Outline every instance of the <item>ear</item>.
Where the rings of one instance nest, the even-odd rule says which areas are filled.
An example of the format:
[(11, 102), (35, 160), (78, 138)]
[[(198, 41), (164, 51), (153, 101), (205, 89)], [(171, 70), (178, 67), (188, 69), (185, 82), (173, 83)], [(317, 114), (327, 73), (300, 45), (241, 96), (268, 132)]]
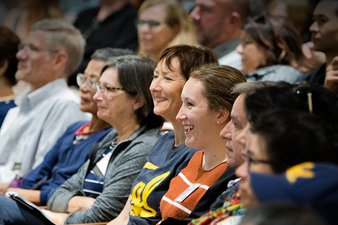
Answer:
[(58, 70), (60, 70), (60, 69), (64, 70), (66, 63), (68, 59), (68, 54), (63, 50), (61, 50), (56, 53), (55, 52), (53, 63), (54, 63), (54, 67)]
[(4, 75), (6, 70), (7, 70), (8, 66), (8, 60), (4, 60), (4, 61), (0, 63), (0, 76)]
[(232, 12), (230, 18), (231, 23), (234, 23), (232, 24), (236, 23), (240, 23), (241, 21), (241, 17), (239, 13), (237, 12)]
[(133, 107), (134, 111), (135, 111), (144, 106), (145, 102), (145, 100), (143, 96), (138, 95), (134, 97), (134, 105)]
[(218, 124), (222, 124), (224, 125), (229, 122), (230, 118), (230, 114), (229, 110), (225, 109), (221, 109), (217, 118), (217, 122)]

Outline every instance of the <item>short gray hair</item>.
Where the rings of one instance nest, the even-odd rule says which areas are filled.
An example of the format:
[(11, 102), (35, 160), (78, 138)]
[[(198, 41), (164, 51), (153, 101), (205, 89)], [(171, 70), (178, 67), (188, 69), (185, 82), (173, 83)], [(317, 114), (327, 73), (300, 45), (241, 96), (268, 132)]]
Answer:
[(50, 50), (63, 50), (67, 53), (68, 57), (65, 68), (65, 73), (69, 75), (70, 74), (75, 71), (80, 64), (83, 58), (85, 45), (85, 40), (78, 29), (68, 22), (64, 20), (56, 19), (44, 19), (37, 22), (32, 26), (31, 31), (41, 31), (46, 33), (47, 38), (47, 42)]

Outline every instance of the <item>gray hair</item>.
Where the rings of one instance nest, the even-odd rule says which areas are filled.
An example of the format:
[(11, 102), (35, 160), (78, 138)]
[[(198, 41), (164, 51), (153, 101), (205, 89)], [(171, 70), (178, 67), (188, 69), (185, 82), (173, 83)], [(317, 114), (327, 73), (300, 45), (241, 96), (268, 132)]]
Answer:
[(85, 41), (80, 32), (80, 31), (67, 21), (58, 19), (44, 19), (37, 22), (32, 26), (31, 31), (41, 31), (46, 33), (47, 41), (50, 51), (64, 50), (67, 53), (68, 57), (65, 68), (65, 73), (70, 74), (75, 71), (80, 64), (83, 58), (84, 53)]
[(107, 47), (105, 48), (98, 49), (91, 55), (91, 59), (101, 60), (104, 61), (108, 61), (110, 58), (119, 56), (128, 55), (135, 55), (135, 53), (131, 50), (127, 49), (115, 48)]
[(232, 90), (232, 93), (237, 94), (250, 94), (254, 92), (259, 89), (269, 86), (276, 86), (280, 83), (279, 82), (269, 81), (256, 81), (254, 82), (249, 82), (239, 83), (234, 86)]

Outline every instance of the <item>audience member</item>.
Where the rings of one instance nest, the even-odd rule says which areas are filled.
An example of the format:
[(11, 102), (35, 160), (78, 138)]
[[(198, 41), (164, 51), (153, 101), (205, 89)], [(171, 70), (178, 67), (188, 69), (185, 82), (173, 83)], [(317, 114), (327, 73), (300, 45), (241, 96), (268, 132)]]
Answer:
[(190, 72), (204, 64), (217, 63), (217, 59), (209, 50), (186, 45), (178, 45), (166, 49), (161, 54), (157, 61), (157, 65), (154, 71), (153, 80), (150, 87), (154, 103), (154, 113), (162, 117), (173, 125), (173, 131), (169, 131), (158, 141), (149, 155), (148, 160), (134, 182), (131, 194), (123, 210), (117, 218), (109, 223), (110, 225), (137, 224), (154, 224), (162, 218), (159, 210), (160, 200), (169, 187), (170, 180), (174, 177), (185, 167), (195, 151), (184, 144), (185, 138), (183, 125), (175, 118), (181, 106), (181, 94), (184, 84), (189, 78)]
[(311, 33), (312, 31), (312, 40), (314, 45), (314, 49), (321, 52), (325, 53), (326, 57), (326, 64), (322, 65), (320, 69), (310, 77), (310, 81), (316, 82), (322, 84), (327, 88), (334, 94), (338, 96), (338, 78), (337, 74), (338, 56), (338, 49), (337, 45), (338, 37), (338, 28), (337, 24), (338, 20), (338, 2), (334, 0), (322, 0), (317, 5), (313, 14), (314, 21), (310, 28)]
[(17, 97), (15, 101), (18, 106), (9, 110), (1, 129), (0, 134), (0, 152), (1, 156), (0, 163), (0, 182), (10, 182), (16, 175), (20, 177), (24, 176), (41, 162), (44, 156), (71, 123), (79, 120), (88, 119), (88, 116), (79, 110), (79, 100), (67, 86), (64, 78), (73, 71), (77, 67), (81, 60), (84, 47), (84, 41), (79, 31), (66, 22), (59, 20), (51, 20), (47, 19), (38, 22), (34, 24), (28, 36), (24, 41), (17, 55), (19, 61), (18, 65), (18, 69), (15, 75), (17, 80), (21, 80), (30, 84), (31, 88), (30, 92)]
[(274, 20), (273, 18), (262, 15), (246, 23), (243, 29), (242, 43), (238, 46), (237, 51), (241, 54), (242, 62), (242, 71), (247, 77), (248, 81), (268, 80), (271, 81), (286, 81), (292, 83), (298, 82), (307, 78), (297, 68), (303, 64), (303, 54), (301, 48), (300, 36), (293, 27), (288, 24), (281, 21)]
[[(121, 56), (113, 59), (106, 64), (102, 72), (94, 99), (98, 106), (98, 117), (105, 120), (115, 128), (111, 131), (90, 156), (88, 161), (76, 173), (57, 189), (48, 201), (48, 210), (44, 210), (47, 217), (57, 224), (104, 222), (111, 220), (119, 214), (129, 195), (132, 182), (138, 174), (146, 161), (146, 157), (160, 136), (159, 130), (162, 124), (162, 118), (153, 114), (153, 104), (149, 88), (151, 82), (154, 66), (151, 60), (137, 56)], [(10, 219), (16, 223), (23, 221), (27, 224), (43, 224), (43, 222), (31, 216), (25, 211), (17, 209), (18, 205), (10, 199), (1, 198), (0, 204), (7, 205), (0, 218), (4, 220)], [(32, 218), (29, 222), (28, 218)]]
[[(181, 96), (182, 101), (182, 105), (176, 117), (183, 125), (185, 132), (185, 145), (199, 149), (191, 159), (186, 167), (176, 177), (172, 179), (168, 190), (162, 198), (160, 204), (162, 222), (169, 218), (186, 218), (191, 216), (190, 213), (196, 207), (205, 212), (209, 209), (211, 203), (223, 192), (223, 188), (230, 180), (234, 179), (233, 169), (228, 166), (226, 160), (227, 158), (226, 147), (222, 138), (218, 135), (222, 129), (229, 120), (231, 108), (236, 97), (231, 91), (232, 87), (238, 83), (245, 82), (245, 78), (238, 70), (228, 66), (206, 65), (192, 72), (188, 81), (184, 86)], [(208, 198), (204, 198), (204, 201), (200, 201), (203, 196), (208, 194)]]
[(235, 50), (239, 43), (243, 25), (244, 25), (249, 14), (249, 2), (246, 0), (211, 0), (207, 1), (203, 0), (195, 0), (196, 5), (191, 13), (196, 29), (198, 42), (202, 45), (212, 49), (219, 60), (219, 63), (223, 65), (228, 65), (241, 70), (241, 57)]
[[(328, 125), (318, 116), (305, 111), (285, 110), (279, 110), (269, 111), (259, 116), (250, 129), (248, 133), (247, 151), (246, 156), (247, 160), (236, 172), (242, 179), (240, 190), (241, 199), (245, 206), (251, 206), (259, 202), (289, 202), (300, 205), (311, 206), (324, 219), (331, 224), (336, 224), (338, 220), (337, 212), (338, 208), (338, 195), (337, 191), (338, 184), (337, 147), (334, 148), (330, 136), (332, 131), (337, 133), (337, 130), (327, 129)], [(285, 172), (285, 174), (278, 177), (271, 176)], [(269, 188), (265, 188), (268, 184)]]
[(16, 55), (20, 41), (19, 37), (13, 32), (8, 28), (0, 25), (0, 130), (4, 119), (9, 109), (10, 109), (16, 106), (14, 102), (14, 93), (13, 88), (16, 83), (15, 74), (16, 73), (18, 60), (16, 59)]
[(164, 49), (168, 47), (181, 44), (196, 45), (197, 41), (195, 35), (195, 31), (191, 20), (188, 14), (176, 0), (168, 0), (164, 1), (160, 0), (145, 0), (138, 11), (138, 18), (137, 23), (139, 46), (139, 54), (148, 57), (153, 60), (156, 60), (157, 58)]
[(60, 19), (64, 18), (63, 12), (58, 3), (58, 0), (18, 0), (18, 7), (15, 8), (7, 12), (3, 24), (9, 28), (13, 31), (23, 40), (27, 37), (30, 31), (32, 25), (38, 21), (44, 19)]
[(12, 182), (8, 191), (13, 191), (17, 193), (34, 203), (42, 205), (46, 205), (48, 200), (55, 190), (77, 171), (88, 158), (90, 152), (106, 135), (110, 130), (110, 125), (103, 120), (97, 117), (97, 106), (93, 99), (95, 92), (95, 85), (99, 80), (102, 69), (105, 63), (109, 58), (133, 53), (131, 51), (119, 49), (105, 48), (95, 51), (83, 75), (79, 73), (77, 79), (80, 90), (80, 98), (81, 96), (80, 107), (81, 111), (91, 113), (93, 118), (90, 122), (84, 121), (77, 122), (71, 125), (47, 154), (42, 163), (36, 168), (21, 179)]
[(251, 208), (248, 209), (245, 215), (239, 224), (240, 225), (267, 225), (265, 224), (274, 225), (286, 225), (284, 224), (291, 225), (327, 225), (322, 219), (318, 217), (314, 211), (309, 209), (305, 207), (290, 205), (292, 204), (280, 203), (271, 203), (269, 204), (263, 204), (257, 207)]
[(137, 17), (137, 9), (130, 4), (128, 0), (100, 0), (100, 6), (86, 9), (79, 13), (73, 25), (80, 30), (86, 41), (84, 56), (84, 58), (78, 69), (68, 79), (68, 84), (76, 87), (76, 74), (83, 72), (93, 52), (97, 49), (106, 47), (121, 48), (126, 48), (132, 50), (136, 50), (138, 45), (137, 40), (137, 31), (135, 25), (135, 21)]

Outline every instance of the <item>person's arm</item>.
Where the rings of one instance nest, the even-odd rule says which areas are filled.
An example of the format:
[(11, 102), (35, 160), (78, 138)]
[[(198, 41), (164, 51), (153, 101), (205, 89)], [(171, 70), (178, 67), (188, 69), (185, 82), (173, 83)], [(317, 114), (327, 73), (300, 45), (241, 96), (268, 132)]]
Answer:
[(123, 209), (119, 215), (113, 220), (108, 223), (108, 225), (124, 225), (128, 224), (129, 218), (129, 214), (132, 208), (130, 203), (131, 199), (130, 195)]
[(40, 205), (40, 191), (38, 190), (31, 190), (19, 188), (8, 188), (7, 192), (8, 191), (15, 192), (19, 194), (21, 196), (33, 203), (37, 205)]
[(74, 213), (72, 212), (86, 210), (90, 208), (91, 208), (95, 201), (95, 199), (90, 197), (82, 196), (75, 196), (71, 198), (68, 204), (68, 210), (66, 210), (70, 213)]
[(118, 216), (122, 210), (130, 193), (132, 183), (142, 168), (146, 160), (147, 153), (150, 152), (146, 150), (152, 147), (148, 144), (140, 142), (129, 144), (128, 148), (123, 150), (117, 155), (113, 156), (114, 158), (110, 160), (107, 170), (105, 179), (103, 192), (96, 198), (96, 200), (90, 209), (81, 211), (77, 211), (69, 215), (65, 222), (68, 223), (79, 223), (102, 222), (107, 222)]
[(52, 211), (59, 212), (64, 212), (62, 213), (68, 212), (68, 204), (71, 199), (75, 196), (83, 196), (84, 194), (82, 189), (84, 180), (88, 167), (89, 161), (87, 161), (78, 171), (78, 172), (64, 182), (53, 194), (49, 199), (47, 203), (47, 208)]

